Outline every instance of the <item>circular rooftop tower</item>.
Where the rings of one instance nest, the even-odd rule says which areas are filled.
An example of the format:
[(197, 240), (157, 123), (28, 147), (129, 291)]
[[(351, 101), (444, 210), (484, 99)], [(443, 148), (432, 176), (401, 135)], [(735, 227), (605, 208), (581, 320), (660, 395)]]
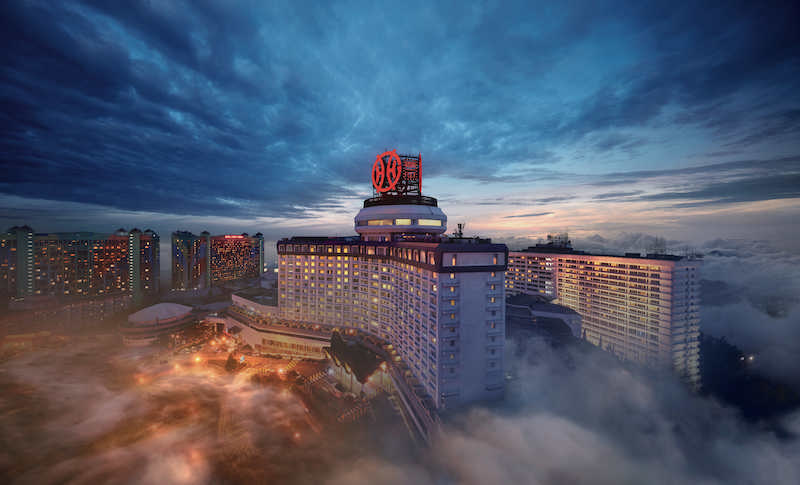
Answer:
[(399, 155), (393, 149), (377, 156), (372, 168), (373, 197), (364, 201), (364, 206), (355, 218), (355, 230), (365, 240), (381, 241), (414, 238), (437, 237), (446, 231), (446, 214), (439, 208), (436, 198), (423, 196), (421, 192), (421, 155)]

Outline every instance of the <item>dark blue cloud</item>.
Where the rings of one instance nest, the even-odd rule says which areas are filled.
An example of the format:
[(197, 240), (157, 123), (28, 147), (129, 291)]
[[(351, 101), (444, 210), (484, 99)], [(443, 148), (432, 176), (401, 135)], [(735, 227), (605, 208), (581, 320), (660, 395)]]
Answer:
[[(604, 157), (624, 156), (630, 170), (665, 150), (662, 139), (684, 126), (714, 135), (705, 150), (766, 158), (797, 149), (800, 132), (798, 6), (790, 2), (719, 2), (700, 6), (627, 2), (570, 6), (504, 2), (494, 5), (363, 3), (305, 9), (292, 2), (97, 2), (3, 2), (0, 14), (0, 156), (3, 172), (0, 193), (62, 201), (85, 202), (122, 209), (180, 214), (230, 216), (303, 216), (307, 207), (338, 208), (342, 197), (358, 197), (368, 190), (365, 168), (376, 151), (392, 147), (431, 155), (425, 173), (490, 183), (520, 182), (520, 174), (563, 181), (570, 172), (590, 171)], [(569, 152), (582, 143), (591, 151), (573, 159)]]
[(613, 192), (598, 194), (592, 197), (593, 199), (600, 200), (605, 200), (624, 199), (631, 196), (637, 195), (643, 192), (638, 190), (637, 191), (617, 192)]
[(540, 212), (536, 213), (529, 213), (525, 214), (513, 215), (503, 216), (507, 219), (512, 218), (525, 218), (538, 217), (553, 214), (553, 212)]
[[(800, 173), (788, 175), (757, 177), (751, 177), (739, 180), (717, 182), (706, 184), (696, 190), (673, 192), (666, 192), (638, 197), (640, 200), (657, 201), (677, 201), (671, 206), (676, 207), (693, 207), (724, 203), (731, 203), (792, 198), (800, 198)], [(693, 202), (677, 202), (681, 200), (696, 200)]]

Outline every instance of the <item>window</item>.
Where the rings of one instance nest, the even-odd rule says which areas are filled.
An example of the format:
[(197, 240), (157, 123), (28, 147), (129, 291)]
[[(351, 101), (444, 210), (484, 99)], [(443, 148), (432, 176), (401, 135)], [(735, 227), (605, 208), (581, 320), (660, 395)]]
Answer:
[(378, 219), (376, 220), (369, 220), (367, 221), (367, 225), (371, 226), (378, 225), (392, 225), (393, 221), (390, 219)]
[(493, 257), (493, 264), (496, 265), (498, 264), (498, 256), (495, 254)]
[(450, 279), (455, 279), (455, 275), (454, 273), (450, 273)]
[(455, 340), (450, 340), (450, 346), (453, 347), (455, 346)]
[(455, 255), (453, 255), (451, 259), (451, 266), (456, 266), (457, 264), (457, 256)]
[(394, 225), (402, 226), (403, 225), (411, 225), (411, 219), (395, 219), (394, 221)]
[(425, 226), (439, 226), (443, 225), (441, 220), (428, 219), (419, 219), (417, 222), (418, 225)]
[(455, 299), (451, 299), (450, 301), (450, 305), (453, 306), (457, 305), (456, 304), (456, 300)]

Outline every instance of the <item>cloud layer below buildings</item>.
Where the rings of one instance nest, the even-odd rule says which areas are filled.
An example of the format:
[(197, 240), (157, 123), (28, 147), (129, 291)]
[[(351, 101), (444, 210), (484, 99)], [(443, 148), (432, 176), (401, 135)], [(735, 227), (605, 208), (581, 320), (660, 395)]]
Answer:
[[(510, 384), (506, 403), (489, 408), (479, 407), (451, 417), (431, 449), (417, 452), (399, 445), (402, 437), (375, 424), (368, 433), (370, 444), (324, 430), (319, 435), (304, 426), (305, 414), (300, 402), (284, 392), (198, 371), (175, 375), (163, 374), (138, 383), (134, 380), (140, 365), (134, 357), (121, 356), (105, 360), (114, 350), (92, 344), (25, 356), (3, 364), (2, 387), (15, 391), (11, 398), (0, 401), (1, 471), (21, 483), (49, 483), (103, 481), (119, 483), (218, 483), (222, 481), (278, 481), (282, 483), (534, 483), (539, 484), (562, 483), (796, 483), (800, 478), (799, 449), (800, 415), (788, 415), (779, 424), (790, 437), (741, 421), (734, 411), (689, 393), (674, 376), (648, 373), (622, 364), (600, 350), (555, 352), (545, 347), (531, 346), (528, 356), (514, 362), (519, 378)], [(302, 428), (300, 442), (292, 433)]]

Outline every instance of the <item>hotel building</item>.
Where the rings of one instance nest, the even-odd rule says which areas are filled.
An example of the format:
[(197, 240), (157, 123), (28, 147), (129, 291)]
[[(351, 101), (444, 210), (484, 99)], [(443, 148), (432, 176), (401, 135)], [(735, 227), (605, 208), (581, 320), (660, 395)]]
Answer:
[(6, 234), (0, 234), (0, 291), (8, 297), (19, 298), (36, 295), (63, 296), (97, 296), (130, 293), (136, 302), (147, 295), (159, 293), (159, 236), (151, 230), (142, 231), (135, 229), (128, 231), (121, 229), (112, 234), (81, 232), (36, 233), (28, 226), (12, 227)]
[(373, 167), (374, 196), (366, 200), (354, 222), (357, 236), (326, 238), (296, 237), (279, 241), (277, 247), (279, 262), (279, 313), (284, 320), (305, 324), (322, 324), (378, 337), (398, 351), (395, 360), (402, 360), (437, 409), (451, 408), (474, 401), (502, 397), (504, 384), (503, 363), (505, 308), (503, 281), (508, 247), (478, 238), (450, 238), (445, 235), (447, 218), (434, 198), (420, 195), (420, 157), (399, 155), (392, 151), (378, 156)]
[(671, 367), (695, 386), (699, 384), (699, 269), (702, 261), (692, 258), (655, 254), (644, 256), (632, 252), (622, 256), (591, 254), (573, 250), (568, 245), (536, 245), (523, 251), (510, 252), (505, 282), (506, 290), (509, 294), (540, 294), (556, 298), (558, 303), (574, 310), (582, 317), (582, 338), (623, 358), (655, 367)]
[(258, 233), (252, 237), (245, 233), (240, 235), (223, 235), (213, 236), (205, 230), (199, 236), (182, 230), (172, 233), (172, 290), (189, 290), (209, 288), (228, 281), (258, 277), (263, 273), (264, 263), (264, 243), (262, 234)]

